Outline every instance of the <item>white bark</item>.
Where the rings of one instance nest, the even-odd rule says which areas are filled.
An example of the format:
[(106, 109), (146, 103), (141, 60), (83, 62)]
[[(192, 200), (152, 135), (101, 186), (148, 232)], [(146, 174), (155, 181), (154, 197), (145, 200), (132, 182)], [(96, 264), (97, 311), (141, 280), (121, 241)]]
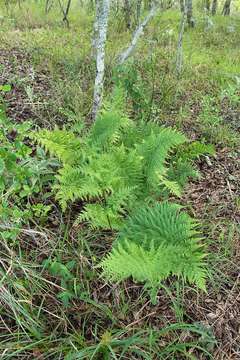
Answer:
[(95, 12), (95, 18), (93, 26), (93, 31), (92, 48), (92, 57), (96, 57), (96, 52), (98, 43), (99, 31), (98, 25), (100, 13), (100, 1), (96, 1)]
[(184, 30), (186, 21), (187, 13), (187, 8), (186, 3), (182, 15), (182, 17), (180, 25), (178, 40), (177, 48), (176, 67), (176, 72), (179, 76), (182, 70), (183, 58), (183, 46), (182, 48)]
[(135, 48), (139, 39), (143, 33), (144, 31), (144, 29), (152, 17), (156, 14), (157, 7), (155, 4), (151, 9), (148, 14), (143, 21), (139, 26), (133, 35), (131, 42), (128, 48), (122, 52), (119, 56), (119, 60), (118, 61), (119, 65), (123, 64), (131, 55)]
[(139, 27), (141, 14), (142, 0), (137, 0), (136, 13), (137, 27), (138, 25)]
[(97, 36), (95, 41), (96, 51), (96, 71), (97, 69), (94, 88), (94, 93), (92, 113), (92, 117), (93, 121), (96, 118), (98, 111), (101, 108), (103, 87), (105, 64), (105, 47), (107, 32), (109, 13), (110, 4), (110, 0), (96, 0), (100, 3), (97, 6), (95, 28), (97, 31)]

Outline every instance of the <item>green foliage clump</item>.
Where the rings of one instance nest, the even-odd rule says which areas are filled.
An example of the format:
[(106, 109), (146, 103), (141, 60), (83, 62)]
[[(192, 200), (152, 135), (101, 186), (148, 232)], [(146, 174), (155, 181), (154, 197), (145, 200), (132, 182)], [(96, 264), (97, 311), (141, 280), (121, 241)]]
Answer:
[(112, 103), (108, 103), (95, 122), (89, 129), (82, 132), (80, 136), (72, 130), (58, 129), (51, 131), (44, 129), (33, 135), (35, 139), (62, 162), (62, 167), (59, 171), (55, 188), (57, 198), (64, 209), (66, 209), (67, 203), (80, 200), (84, 203), (84, 208), (77, 221), (87, 221), (93, 228), (112, 229), (119, 229), (126, 215), (132, 212), (144, 203), (150, 203), (155, 200), (163, 198), (166, 191), (180, 196), (180, 187), (177, 181), (172, 181), (168, 177), (168, 161), (171, 151), (187, 141), (184, 135), (170, 128), (164, 128), (150, 122), (143, 122), (135, 123), (123, 114), (123, 103), (124, 97), (121, 89), (116, 89)]
[(132, 276), (134, 280), (145, 282), (153, 302), (161, 282), (171, 275), (180, 276), (201, 288), (205, 288), (204, 252), (201, 247), (199, 234), (196, 230), (196, 223), (186, 214), (179, 211), (179, 205), (169, 203), (165, 201), (171, 193), (178, 197), (188, 177), (196, 175), (192, 161), (204, 153), (213, 153), (213, 148), (198, 142), (188, 143), (186, 137), (173, 129), (161, 127), (151, 122), (134, 122), (123, 114), (124, 95), (121, 88), (117, 88), (112, 101), (108, 103), (89, 129), (82, 129), (81, 125), (79, 134), (77, 125), (71, 129), (41, 130), (33, 137), (52, 154), (58, 157), (62, 164), (56, 179), (55, 189), (57, 198), (64, 210), (69, 202), (81, 200), (83, 204), (83, 209), (75, 222), (86, 222), (93, 228), (108, 229), (120, 231), (112, 251), (101, 263), (104, 276), (113, 281), (125, 279)]
[(65, 307), (68, 307), (71, 300), (75, 298), (76, 298), (80, 291), (80, 287), (81, 286), (76, 283), (76, 279), (73, 274), (72, 271), (74, 269), (75, 265), (75, 261), (73, 260), (69, 261), (66, 265), (62, 263), (61, 259), (51, 259), (49, 258), (43, 262), (44, 268), (48, 270), (51, 275), (54, 276), (58, 277), (60, 279), (61, 289), (57, 297), (60, 299)]
[(185, 213), (181, 212), (179, 206), (165, 202), (154, 204), (154, 207), (144, 207), (138, 210), (133, 216), (129, 217), (119, 234), (112, 251), (101, 263), (104, 277), (113, 281), (120, 281), (126, 279), (131, 276), (135, 281), (146, 282), (146, 287), (149, 288), (153, 303), (155, 298), (160, 282), (172, 275), (183, 278), (191, 283), (195, 283), (200, 289), (205, 289), (205, 281), (206, 273), (204, 269), (204, 263), (203, 259), (205, 255), (200, 242), (200, 237), (199, 233), (196, 229), (197, 223)]
[(194, 160), (198, 159), (203, 155), (215, 155), (215, 147), (211, 144), (205, 144), (195, 140), (195, 142), (184, 144), (178, 148), (176, 152), (172, 158), (172, 161), (169, 167), (168, 172), (168, 177), (173, 181), (177, 181), (181, 189), (184, 187), (189, 177), (193, 178), (199, 178), (200, 174), (194, 165)]
[(43, 190), (44, 185), (52, 178), (51, 161), (45, 159), (44, 153), (40, 148), (36, 149), (36, 156), (32, 155), (33, 150), (28, 143), (27, 134), (31, 127), (31, 123), (27, 122), (17, 124), (13, 124), (7, 117), (5, 111), (3, 103), (0, 107), (0, 140), (1, 144), (0, 151), (0, 193), (1, 191), (0, 206), (1, 236), (6, 239), (16, 239), (20, 227), (23, 223), (28, 221), (34, 214), (40, 218), (45, 217), (50, 209), (50, 205), (46, 205), (41, 202), (31, 201), (39, 193)]

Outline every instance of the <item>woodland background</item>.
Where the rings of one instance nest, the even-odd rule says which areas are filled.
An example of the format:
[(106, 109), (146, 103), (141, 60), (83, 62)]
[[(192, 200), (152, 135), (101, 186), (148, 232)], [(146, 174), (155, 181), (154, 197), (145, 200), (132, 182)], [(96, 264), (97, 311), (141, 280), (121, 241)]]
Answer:
[(240, 1), (215, 1), (188, 0), (184, 1), (52, 0), (0, 0), (0, 230), (0, 351), (2, 359), (223, 359), (240, 359), (240, 297), (239, 293), (240, 227)]

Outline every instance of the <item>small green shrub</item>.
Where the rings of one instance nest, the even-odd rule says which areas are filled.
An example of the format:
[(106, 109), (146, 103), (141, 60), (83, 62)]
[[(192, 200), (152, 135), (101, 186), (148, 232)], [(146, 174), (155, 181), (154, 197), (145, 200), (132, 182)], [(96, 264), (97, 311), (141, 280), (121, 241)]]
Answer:
[(240, 79), (236, 77), (236, 83), (233, 84), (229, 83), (226, 87), (222, 89), (220, 96), (221, 100), (227, 99), (230, 105), (234, 108), (238, 108), (238, 107), (240, 103), (240, 95), (239, 97), (240, 89)]
[[(3, 103), (0, 107), (0, 140), (1, 144), (0, 151), (0, 190), (1, 194), (0, 201), (0, 210), (1, 236), (12, 241), (17, 237), (21, 225), (29, 221), (34, 214), (43, 220), (43, 214), (46, 216), (50, 209), (49, 205), (42, 204), (42, 199), (37, 200), (38, 194), (42, 192), (44, 187), (52, 177), (52, 168), (53, 162), (46, 159), (41, 148), (36, 148), (36, 153), (34, 156), (32, 147), (28, 144), (27, 135), (31, 128), (31, 123), (27, 122), (23, 123), (15, 124), (8, 119), (5, 112)], [(37, 211), (36, 206), (41, 207), (41, 212)]]
[(172, 275), (181, 276), (204, 290), (206, 274), (203, 259), (205, 254), (200, 243), (200, 237), (196, 229), (196, 225), (188, 215), (179, 211), (179, 205), (158, 201), (167, 199), (171, 193), (178, 197), (189, 176), (197, 176), (191, 161), (204, 153), (213, 153), (215, 149), (199, 142), (189, 143), (184, 135), (170, 128), (163, 128), (152, 122), (133, 122), (123, 112), (124, 97), (122, 89), (118, 88), (115, 92), (112, 102), (106, 104), (105, 108), (90, 129), (83, 129), (82, 124), (69, 130), (57, 128), (51, 131), (44, 129), (32, 136), (53, 155), (58, 157), (62, 164), (53, 189), (64, 210), (70, 201), (82, 200), (83, 208), (76, 221), (88, 223), (92, 228), (119, 230), (120, 232), (113, 250), (101, 264), (104, 276), (113, 281), (125, 279), (132, 276), (134, 280), (145, 282), (154, 303), (161, 281)]
[(226, 124), (221, 114), (221, 108), (219, 100), (227, 99), (230, 106), (236, 107), (237, 105), (238, 96), (235, 87), (228, 86), (220, 95), (219, 98), (214, 98), (209, 96), (205, 96), (202, 100), (202, 110), (199, 116), (199, 126), (203, 137), (208, 141), (221, 145), (226, 146), (226, 145), (230, 146), (239, 145), (239, 138), (238, 134), (234, 129), (234, 121)]
[[(93, 228), (112, 229), (120, 229), (126, 215), (132, 213), (143, 204), (150, 204), (157, 200), (166, 199), (170, 193), (180, 197), (182, 188), (189, 176), (195, 176), (195, 171), (190, 160), (195, 156), (187, 156), (187, 150), (190, 155), (191, 148), (198, 147), (197, 154), (208, 152), (209, 148), (200, 144), (188, 144), (185, 136), (171, 128), (163, 128), (151, 122), (134, 122), (123, 114), (123, 103), (124, 97), (121, 89), (117, 89), (112, 102), (107, 104), (90, 129), (81, 130), (81, 134), (76, 133), (76, 127), (69, 130), (56, 128), (52, 131), (44, 129), (32, 136), (53, 155), (58, 157), (62, 164), (54, 188), (57, 197), (64, 210), (69, 202), (81, 200), (84, 206), (76, 222), (88, 222)], [(171, 151), (185, 143), (185, 156), (182, 147), (182, 157), (179, 152), (175, 157), (170, 158)], [(180, 167), (185, 167), (185, 173), (177, 177)]]
[(180, 212), (179, 205), (162, 202), (151, 207), (144, 207), (135, 212), (135, 214), (126, 221), (118, 237), (111, 253), (101, 263), (104, 277), (113, 281), (120, 281), (132, 277), (135, 281), (146, 282), (146, 287), (149, 289), (152, 301), (155, 302), (156, 298), (156, 293), (162, 281), (171, 275), (182, 277), (191, 283), (195, 283), (200, 289), (205, 289), (205, 281), (206, 273), (204, 269), (204, 263), (203, 259), (205, 255), (200, 242), (201, 238), (199, 233), (196, 229), (197, 223), (190, 218), (186, 213)]
[(80, 291), (80, 286), (77, 282), (72, 272), (75, 266), (75, 262), (74, 260), (70, 261), (65, 265), (61, 260), (62, 259), (48, 259), (43, 262), (44, 268), (48, 270), (52, 276), (54, 276), (60, 279), (61, 289), (57, 296), (62, 302), (65, 307), (69, 307), (70, 301), (78, 296)]

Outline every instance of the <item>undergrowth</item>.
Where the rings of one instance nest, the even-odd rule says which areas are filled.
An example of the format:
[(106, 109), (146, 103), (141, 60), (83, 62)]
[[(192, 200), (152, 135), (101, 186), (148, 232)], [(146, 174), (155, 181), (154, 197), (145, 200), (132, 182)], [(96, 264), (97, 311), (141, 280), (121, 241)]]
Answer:
[[(136, 280), (146, 282), (146, 286), (150, 288), (151, 300), (155, 302), (159, 283), (171, 275), (181, 276), (186, 279), (197, 284), (200, 288), (205, 289), (205, 276), (204, 263), (202, 259), (205, 255), (199, 242), (200, 238), (191, 219), (182, 214), (178, 214), (178, 206), (162, 202), (167, 200), (171, 194), (179, 197), (184, 186), (189, 176), (196, 178), (197, 174), (191, 160), (207, 153), (214, 153), (214, 149), (209, 145), (205, 145), (197, 142), (188, 144), (185, 135), (170, 128), (163, 128), (152, 122), (133, 122), (123, 113), (124, 105), (124, 91), (117, 87), (111, 101), (107, 104), (90, 129), (85, 130), (80, 127), (81, 135), (73, 133), (79, 130), (79, 125), (70, 130), (41, 130), (32, 137), (48, 150), (51, 155), (55, 155), (61, 161), (63, 166), (56, 177), (58, 182), (53, 187), (56, 192), (56, 197), (65, 211), (68, 202), (82, 201), (83, 209), (74, 224), (86, 222), (94, 229), (115, 230), (121, 230), (125, 225), (126, 217), (130, 216), (127, 225), (128, 231), (118, 243), (118, 247), (102, 264), (105, 276), (117, 280), (122, 280), (131, 276)], [(175, 148), (175, 155), (167, 162), (170, 152)]]

